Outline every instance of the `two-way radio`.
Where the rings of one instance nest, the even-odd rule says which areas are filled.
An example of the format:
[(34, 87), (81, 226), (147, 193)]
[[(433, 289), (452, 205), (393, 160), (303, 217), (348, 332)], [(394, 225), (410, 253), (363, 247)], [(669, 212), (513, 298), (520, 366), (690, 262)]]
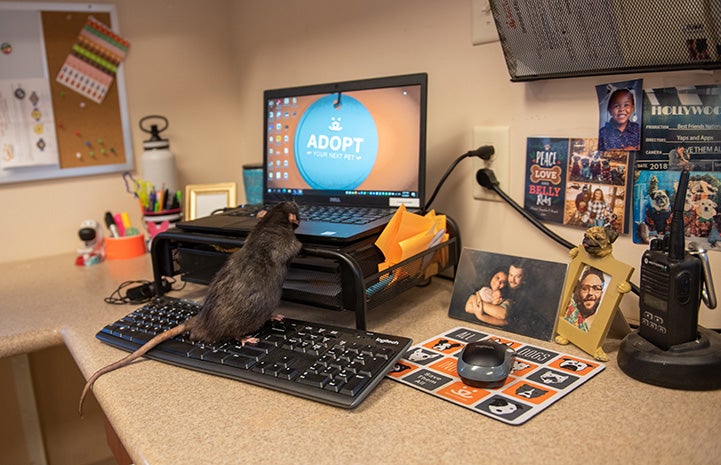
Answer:
[(696, 340), (698, 336), (698, 312), (702, 298), (710, 309), (716, 306), (708, 259), (704, 250), (691, 243), (690, 249), (686, 250), (683, 215), (686, 192), (688, 186), (690, 173), (685, 169), (681, 174), (673, 206), (673, 213), (669, 235), (651, 241), (650, 248), (643, 254), (640, 275), (640, 318), (639, 335), (661, 349), (667, 350), (673, 346)]

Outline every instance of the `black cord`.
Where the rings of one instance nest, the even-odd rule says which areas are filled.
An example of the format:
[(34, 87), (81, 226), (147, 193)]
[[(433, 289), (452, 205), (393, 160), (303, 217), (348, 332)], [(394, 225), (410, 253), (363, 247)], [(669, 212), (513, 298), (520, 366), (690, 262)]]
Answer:
[[(104, 298), (104, 301), (109, 304), (119, 305), (126, 304), (138, 304), (145, 303), (155, 298), (155, 293), (153, 289), (153, 282), (146, 280), (130, 280), (120, 284), (117, 289), (112, 292), (110, 296)], [(181, 287), (174, 289), (172, 287), (177, 281), (171, 278), (163, 278), (163, 287), (166, 292), (173, 290), (181, 290), (186, 286), (184, 281)]]
[[(569, 250), (577, 246), (559, 236), (548, 228), (541, 222), (518, 204), (500, 188), (499, 183), (493, 171), (487, 168), (479, 169), (476, 175), (476, 180), (482, 187), (490, 189), (494, 191), (505, 201), (519, 213), (550, 238), (559, 244), (569, 249)], [(633, 283), (629, 282), (632, 292), (637, 295), (640, 295), (640, 290), (638, 286)]]
[(562, 238), (549, 229), (535, 217), (524, 209), (511, 198), (500, 188), (499, 183), (492, 170), (485, 168), (479, 170), (476, 175), (477, 181), (482, 187), (493, 190), (505, 201), (519, 213), (550, 238), (570, 250), (577, 246)]
[(494, 147), (489, 145), (485, 145), (473, 150), (467, 152), (456, 159), (449, 167), (436, 186), (433, 192), (425, 206), (423, 213), (427, 212), (430, 206), (437, 195), (441, 187), (447, 178), (455, 168), (463, 159), (474, 156), (485, 160), (489, 160), (495, 152)]

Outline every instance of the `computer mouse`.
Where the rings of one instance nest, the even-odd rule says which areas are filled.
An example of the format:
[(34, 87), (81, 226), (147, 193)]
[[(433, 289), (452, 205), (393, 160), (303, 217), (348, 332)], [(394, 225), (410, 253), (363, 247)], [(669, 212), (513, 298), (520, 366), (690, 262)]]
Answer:
[(467, 385), (475, 387), (492, 388), (502, 386), (512, 369), (516, 355), (515, 350), (508, 346), (489, 339), (468, 343), (458, 356), (457, 365), (457, 372), (463, 382)]

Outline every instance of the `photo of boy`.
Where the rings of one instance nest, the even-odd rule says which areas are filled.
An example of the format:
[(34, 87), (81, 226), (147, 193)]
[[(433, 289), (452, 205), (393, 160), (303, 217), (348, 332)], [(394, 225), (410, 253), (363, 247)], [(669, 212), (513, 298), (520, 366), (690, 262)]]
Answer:
[(640, 124), (636, 121), (641, 113), (641, 104), (636, 109), (637, 95), (641, 95), (641, 80), (596, 86), (599, 102), (600, 121), (598, 151), (614, 150), (635, 151), (640, 150), (641, 130)]

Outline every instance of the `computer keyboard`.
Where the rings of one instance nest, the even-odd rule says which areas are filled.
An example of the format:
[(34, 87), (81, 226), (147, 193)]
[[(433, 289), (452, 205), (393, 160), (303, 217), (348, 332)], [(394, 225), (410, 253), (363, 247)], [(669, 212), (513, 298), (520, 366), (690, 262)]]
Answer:
[(325, 206), (301, 206), (299, 213), (301, 220), (308, 221), (318, 221), (347, 224), (366, 224), (376, 220), (393, 214), (394, 210), (384, 208)]
[[(162, 343), (147, 353), (146, 357), (202, 372), (231, 378), (344, 408), (354, 408), (364, 400), (411, 345), (412, 341), (407, 338), (292, 319), (285, 319), (279, 322), (271, 321), (255, 334), (260, 341), (254, 344), (248, 343), (243, 346), (237, 342), (209, 344), (190, 340), (185, 335)], [(163, 297), (146, 304), (119, 320), (104, 327), (95, 335), (100, 341), (127, 351), (133, 351), (159, 333), (184, 321), (199, 312), (200, 304), (187, 300)]]
[[(369, 207), (335, 206), (317, 206), (301, 205), (299, 208), (299, 215), (302, 221), (315, 221), (346, 224), (366, 224), (381, 218), (393, 215), (394, 209), (378, 207), (377, 208)], [(232, 216), (254, 216), (260, 209), (259, 207), (240, 207), (223, 213)]]

